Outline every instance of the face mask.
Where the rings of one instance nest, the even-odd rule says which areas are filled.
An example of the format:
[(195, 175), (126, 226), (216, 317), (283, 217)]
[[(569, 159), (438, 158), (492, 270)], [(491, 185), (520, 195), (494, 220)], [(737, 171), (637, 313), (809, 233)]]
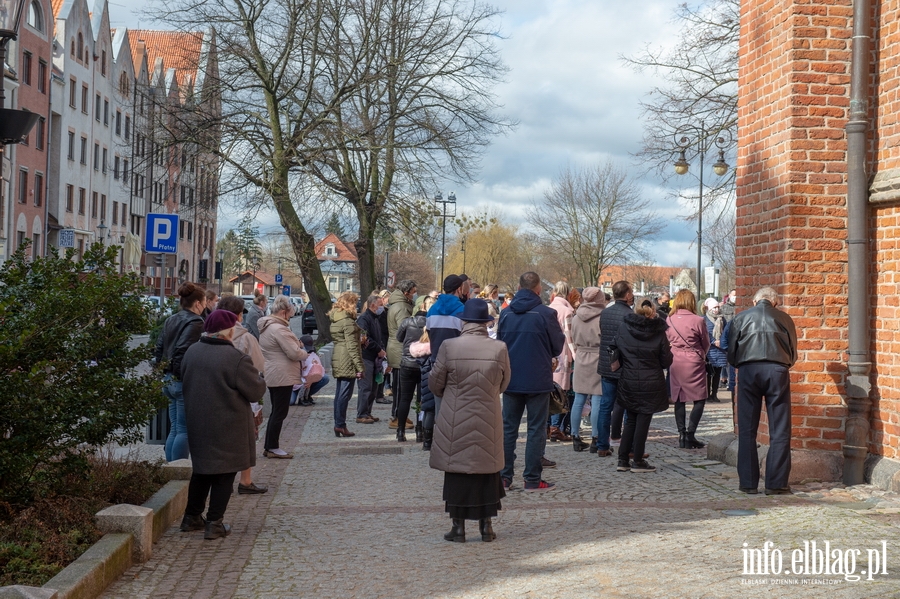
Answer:
[(413, 302), (417, 301), (419, 294), (418, 293), (414, 293), (411, 298)]
[(468, 299), (468, 295), (464, 295), (460, 296), (461, 303), (466, 303)]
[(384, 312), (384, 308), (382, 305), (375, 310), (376, 315), (380, 315)]

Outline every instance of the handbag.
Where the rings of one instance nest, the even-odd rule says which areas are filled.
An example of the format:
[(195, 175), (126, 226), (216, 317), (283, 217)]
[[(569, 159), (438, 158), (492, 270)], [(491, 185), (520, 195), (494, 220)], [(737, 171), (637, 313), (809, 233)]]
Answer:
[(611, 372), (617, 372), (621, 367), (621, 360), (620, 351), (617, 346), (613, 345), (607, 347), (607, 351), (609, 359), (609, 364)]
[(554, 383), (553, 389), (550, 393), (549, 414), (552, 415), (563, 414), (568, 413), (566, 392), (556, 383)]

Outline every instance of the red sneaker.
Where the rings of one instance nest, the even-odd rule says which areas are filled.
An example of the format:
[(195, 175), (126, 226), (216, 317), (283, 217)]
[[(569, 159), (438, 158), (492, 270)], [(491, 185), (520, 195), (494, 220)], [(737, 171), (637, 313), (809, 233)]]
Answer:
[(541, 491), (551, 489), (555, 487), (555, 483), (552, 483), (542, 480), (538, 482), (530, 482), (526, 481), (524, 487), (525, 491)]

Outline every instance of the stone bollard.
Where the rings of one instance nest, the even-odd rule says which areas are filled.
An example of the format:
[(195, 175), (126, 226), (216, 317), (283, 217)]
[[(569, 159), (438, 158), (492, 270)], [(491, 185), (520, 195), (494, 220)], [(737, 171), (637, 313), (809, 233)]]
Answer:
[(56, 599), (59, 593), (53, 589), (49, 589), (19, 585), (0, 587), (0, 599)]
[(98, 528), (105, 533), (128, 533), (132, 535), (134, 540), (132, 551), (132, 558), (136, 563), (145, 563), (152, 556), (153, 535), (153, 510), (149, 508), (127, 504), (119, 504), (100, 511), (95, 516)]
[(164, 474), (168, 480), (190, 480), (192, 475), (192, 461), (188, 458), (170, 462), (163, 465), (163, 470)]

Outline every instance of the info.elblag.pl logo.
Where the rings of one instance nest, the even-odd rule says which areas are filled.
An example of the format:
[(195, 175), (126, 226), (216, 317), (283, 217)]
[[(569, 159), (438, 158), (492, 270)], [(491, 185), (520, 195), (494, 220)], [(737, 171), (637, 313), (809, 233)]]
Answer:
[[(816, 580), (800, 578), (778, 582), (791, 584), (834, 583), (840, 580), (822, 578), (842, 576), (844, 581), (855, 582), (862, 580), (872, 581), (889, 575), (887, 567), (887, 541), (880, 541), (880, 547), (864, 549), (837, 547), (827, 540), (823, 542), (811, 541), (804, 541), (802, 548), (786, 549), (777, 548), (773, 542), (767, 540), (761, 548), (751, 548), (748, 543), (743, 543), (743, 576), (775, 576), (816, 577)], [(754, 584), (754, 580), (747, 580), (746, 584)]]

